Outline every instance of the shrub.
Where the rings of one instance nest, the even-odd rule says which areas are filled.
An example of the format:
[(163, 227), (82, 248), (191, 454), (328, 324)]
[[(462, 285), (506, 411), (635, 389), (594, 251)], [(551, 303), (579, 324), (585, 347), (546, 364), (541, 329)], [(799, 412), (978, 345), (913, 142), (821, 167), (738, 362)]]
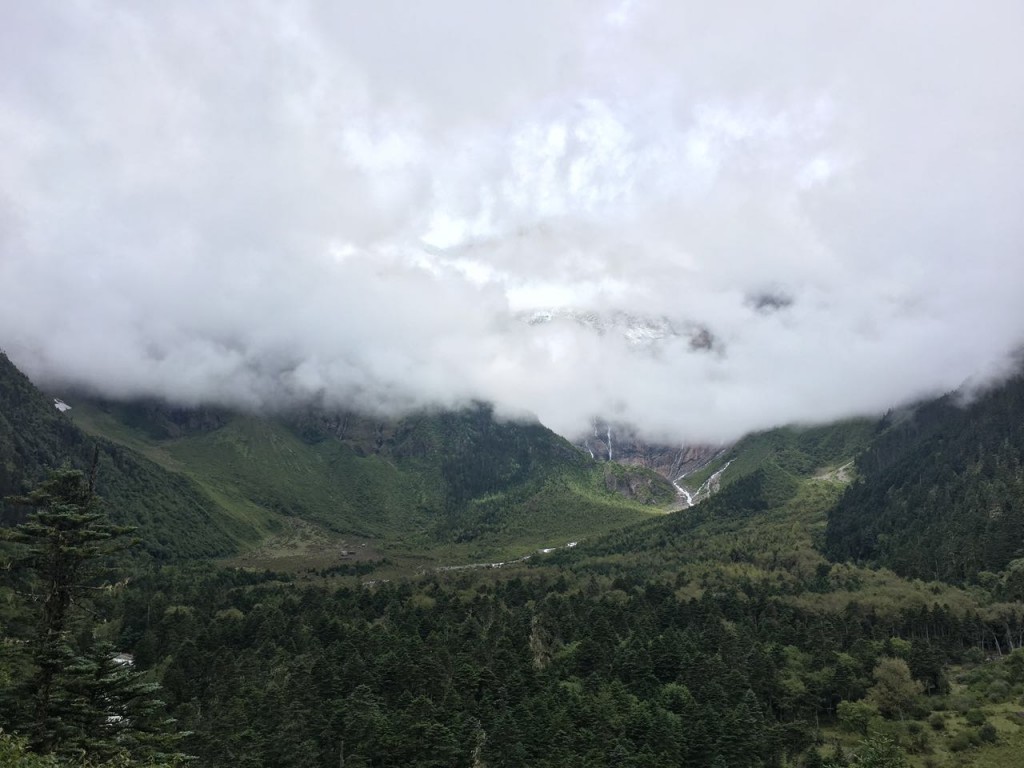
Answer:
[(972, 647), (965, 652), (963, 656), (965, 662), (973, 664), (979, 664), (985, 661), (985, 655), (981, 648), (976, 647)]
[(941, 713), (937, 712), (933, 712), (928, 719), (928, 723), (931, 728), (936, 731), (941, 731), (945, 729), (946, 724), (945, 719)]
[(912, 733), (909, 747), (912, 752), (919, 754), (930, 753), (932, 750), (929, 741), (929, 736), (927, 732), (923, 731), (920, 723), (912, 723), (918, 725), (918, 732)]
[(869, 724), (872, 718), (878, 715), (878, 709), (867, 702), (861, 701), (856, 702), (842, 701), (837, 707), (837, 716), (842, 727), (851, 732), (867, 735)]
[(951, 751), (956, 752), (967, 750), (975, 745), (976, 736), (969, 731), (962, 731), (954, 736), (949, 745)]
[(868, 692), (867, 701), (876, 707), (886, 717), (902, 716), (909, 711), (913, 711), (918, 698), (923, 691), (923, 685), (912, 677), (907, 662), (900, 658), (882, 657), (878, 662), (873, 671), (875, 683)]
[(949, 699), (949, 707), (953, 710), (961, 714), (966, 714), (973, 706), (973, 701), (969, 698), (965, 696), (956, 696)]
[(1008, 697), (1010, 690), (1010, 685), (1004, 680), (998, 679), (992, 681), (988, 686), (987, 690), (988, 698), (992, 701), (1000, 701), (1004, 700)]
[(976, 727), (983, 725), (986, 721), (984, 713), (979, 709), (970, 709), (965, 715), (965, 719), (969, 725)]

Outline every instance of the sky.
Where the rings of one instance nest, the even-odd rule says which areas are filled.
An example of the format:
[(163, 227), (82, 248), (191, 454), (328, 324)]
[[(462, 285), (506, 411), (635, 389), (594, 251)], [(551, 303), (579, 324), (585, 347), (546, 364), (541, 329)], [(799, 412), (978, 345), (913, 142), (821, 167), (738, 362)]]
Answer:
[(755, 429), (881, 412), (910, 400), (1004, 375), (1024, 340), (1024, 5), (1019, 0), (765, 3), (632, 0), (460, 0), (347, 2), (0, 0), (0, 347), (35, 380), (55, 392), (81, 387), (113, 397), (158, 397), (182, 404), (217, 403), (260, 410), (312, 401), (384, 415), (488, 400), (503, 417), (535, 417), (567, 437), (585, 433), (595, 417), (627, 423), (651, 440), (721, 442)]

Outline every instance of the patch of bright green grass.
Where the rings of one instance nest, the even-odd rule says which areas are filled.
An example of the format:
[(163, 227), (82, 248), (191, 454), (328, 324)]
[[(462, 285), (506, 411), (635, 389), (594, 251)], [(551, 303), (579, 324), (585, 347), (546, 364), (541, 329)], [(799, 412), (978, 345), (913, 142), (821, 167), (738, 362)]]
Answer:
[(696, 489), (728, 462), (728, 469), (719, 477), (723, 488), (770, 464), (795, 477), (809, 476), (822, 468), (837, 466), (851, 460), (869, 444), (876, 429), (875, 421), (866, 419), (856, 419), (818, 427), (783, 427), (746, 436), (724, 453), (699, 471), (686, 477), (687, 488)]
[[(445, 564), (517, 557), (540, 549), (594, 536), (653, 516), (675, 495), (665, 480), (643, 468), (595, 466), (575, 455), (576, 449), (552, 435), (549, 439), (534, 426), (529, 437), (551, 455), (523, 478), (453, 504), (447, 490), (453, 455), (474, 456), (462, 445), (489, 424), (477, 415), (478, 423), (450, 416), (445, 422), (426, 418), (412, 420), (398, 432), (394, 445), (375, 452), (371, 446), (329, 438), (308, 440), (282, 420), (239, 414), (221, 414), (211, 429), (178, 430), (172, 438), (117, 410), (84, 403), (74, 405), (80, 426), (151, 458), (165, 468), (187, 477), (211, 502), (233, 520), (250, 526), (261, 535), (237, 541), (242, 553), (261, 562), (288, 560), (292, 568), (306, 555), (321, 568), (330, 546), (311, 547), (283, 533), (294, 529), (294, 520), (310, 524), (327, 536), (361, 538), (399, 562), (422, 564), (423, 558)], [(448, 454), (446, 445), (454, 439), (464, 454)]]

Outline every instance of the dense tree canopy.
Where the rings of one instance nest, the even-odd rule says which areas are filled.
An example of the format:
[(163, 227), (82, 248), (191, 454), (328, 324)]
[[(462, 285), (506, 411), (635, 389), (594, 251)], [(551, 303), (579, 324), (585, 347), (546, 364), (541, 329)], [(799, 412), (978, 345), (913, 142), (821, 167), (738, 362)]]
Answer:
[(94, 476), (86, 477), (81, 471), (62, 468), (25, 496), (12, 498), (8, 502), (31, 509), (23, 523), (7, 531), (7, 539), (14, 544), (7, 564), (18, 589), (27, 599), (24, 637), (10, 637), (16, 642), (7, 659), (19, 663), (3, 694), (4, 719), (26, 735), (34, 752), (70, 757), (107, 759), (124, 754), (142, 757), (162, 757), (173, 753), (171, 723), (155, 695), (159, 688), (117, 657), (114, 647), (93, 637), (90, 628), (95, 618), (90, 595), (104, 587), (110, 557), (124, 546), (124, 539), (131, 529), (110, 524), (94, 491)]
[(966, 403), (959, 393), (890, 415), (880, 425), (881, 433), (856, 461), (859, 480), (850, 486), (829, 518), (826, 540), (827, 551), (836, 558), (878, 562), (908, 576), (930, 579), (959, 580), (975, 578), (983, 571), (997, 572), (1024, 555), (1024, 376), (1020, 375)]

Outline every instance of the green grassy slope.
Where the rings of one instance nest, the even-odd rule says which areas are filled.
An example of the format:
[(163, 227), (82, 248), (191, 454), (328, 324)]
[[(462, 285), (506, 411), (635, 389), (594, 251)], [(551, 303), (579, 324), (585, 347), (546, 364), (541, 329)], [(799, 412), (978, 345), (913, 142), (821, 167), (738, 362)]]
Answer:
[[(242, 542), (258, 540), (263, 532), (252, 522), (227, 513), (184, 476), (172, 472), (117, 442), (87, 435), (75, 425), (69, 415), (60, 413), (54, 406), (52, 398), (45, 396), (0, 352), (0, 497), (25, 491), (44, 478), (48, 470), (66, 463), (81, 469), (90, 468), (94, 451), (98, 451), (97, 489), (115, 522), (138, 526), (138, 535), (147, 551), (158, 558), (207, 557), (231, 553)], [(19, 512), (15, 508), (5, 508), (5, 522), (12, 522)]]
[(811, 427), (786, 426), (746, 436), (705, 467), (686, 478), (686, 486), (695, 490), (712, 475), (729, 463), (728, 469), (719, 477), (723, 489), (749, 474), (768, 467), (777, 468), (794, 477), (806, 476), (818, 471), (839, 466), (851, 461), (868, 446), (876, 430), (876, 421), (871, 419), (852, 419), (831, 424)]
[(547, 558), (549, 564), (570, 565), (574, 568), (665, 579), (687, 586), (691, 594), (726, 585), (759, 583), (793, 593), (792, 602), (811, 609), (842, 610), (853, 600), (860, 611), (886, 613), (905, 608), (944, 605), (965, 613), (977, 607), (977, 596), (948, 585), (907, 580), (890, 571), (830, 562), (823, 553), (828, 516), (849, 486), (851, 473), (834, 469), (847, 466), (876, 433), (876, 424), (863, 419), (807, 430), (785, 428), (746, 437), (716, 461), (720, 467), (730, 461), (719, 492), (696, 507), (636, 525), (584, 543), (572, 551), (555, 552)]
[(566, 539), (593, 535), (649, 517), (674, 498), (674, 491), (664, 479), (644, 468), (604, 468), (540, 424), (499, 422), (484, 405), (453, 412), (419, 414), (390, 423), (349, 414), (327, 414), (311, 410), (262, 417), (221, 411), (187, 412), (151, 404), (115, 404), (73, 398), (75, 421), (86, 430), (118, 442), (187, 477), (230, 515), (263, 525), (261, 516), (302, 518), (340, 535), (370, 538), (426, 552), (455, 546), (442, 555), (470, 559), (498, 553), (519, 553)]
[(361, 457), (341, 443), (327, 441), (313, 445), (304, 442), (279, 423), (243, 415), (235, 417), (226, 426), (207, 434), (176, 440), (167, 446), (167, 452), (205, 484), (248, 499), (258, 506), (285, 515), (313, 520), (335, 530), (371, 536), (418, 529), (425, 525), (424, 509), (437, 500), (418, 475), (400, 470), (395, 464), (380, 456)]

